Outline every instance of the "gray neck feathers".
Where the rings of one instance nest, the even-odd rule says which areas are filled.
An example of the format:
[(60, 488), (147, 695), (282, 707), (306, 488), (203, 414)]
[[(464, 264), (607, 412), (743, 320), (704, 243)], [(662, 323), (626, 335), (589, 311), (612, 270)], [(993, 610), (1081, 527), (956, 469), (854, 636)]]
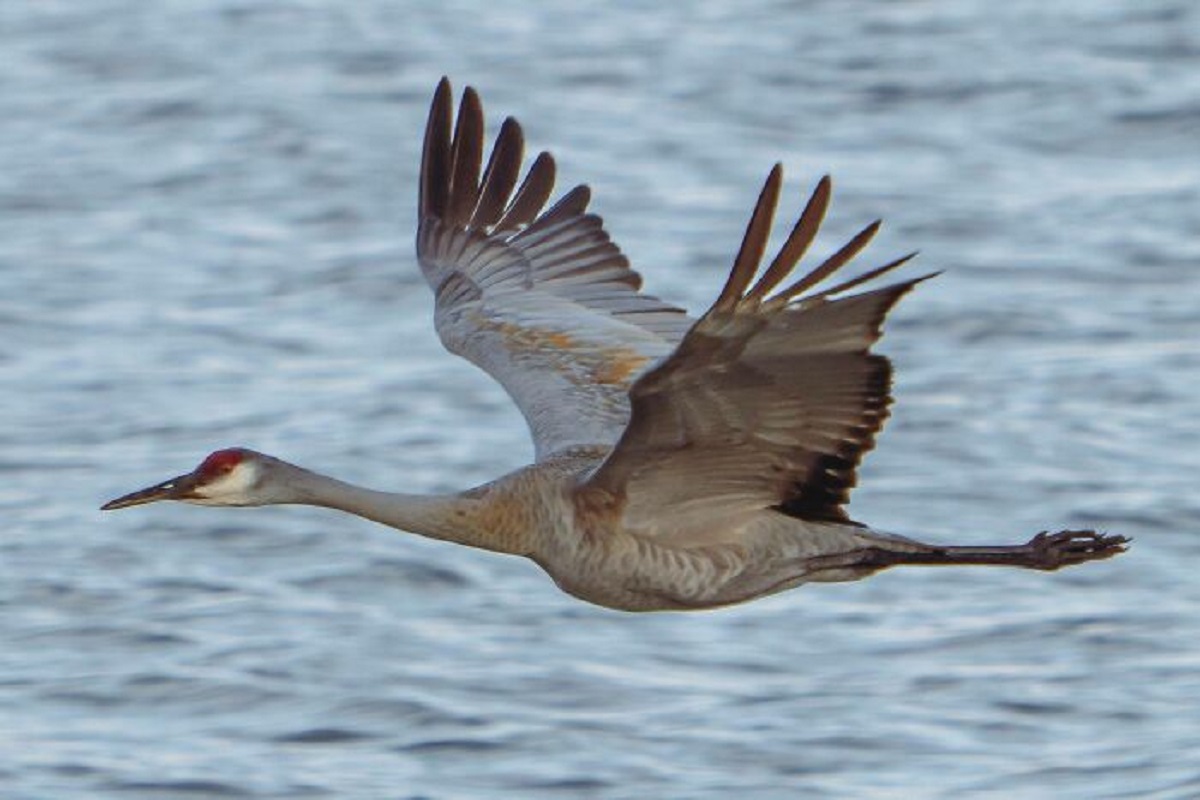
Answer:
[(395, 528), (433, 538), (480, 546), (477, 533), (472, 530), (477, 517), (473, 512), (478, 502), (458, 495), (424, 495), (382, 492), (350, 484), (273, 458), (267, 467), (271, 472), (267, 482), (278, 489), (277, 498), (267, 502), (279, 504), (301, 504), (325, 507), (346, 512)]

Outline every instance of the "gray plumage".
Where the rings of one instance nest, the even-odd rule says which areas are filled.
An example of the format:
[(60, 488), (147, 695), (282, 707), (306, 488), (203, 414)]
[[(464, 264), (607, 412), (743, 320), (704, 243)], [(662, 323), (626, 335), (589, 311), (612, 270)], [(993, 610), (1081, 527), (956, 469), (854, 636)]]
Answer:
[(167, 499), (210, 505), (308, 504), (335, 508), (421, 535), (532, 558), (567, 592), (593, 603), (626, 610), (693, 609), (733, 604), (813, 581), (850, 581), (899, 564), (985, 564), (1050, 570), (1123, 552), (1126, 539), (1083, 530), (1039, 535), (1021, 546), (938, 546), (879, 531), (851, 519), (845, 511), (858, 466), (889, 414), (891, 366), (885, 357), (871, 352), (887, 312), (926, 275), (853, 293), (911, 259), (908, 255), (826, 288), (819, 288), (863, 250), (880, 226), (873, 222), (825, 261), (796, 277), (792, 273), (814, 239), (830, 202), (831, 182), (823, 177), (776, 256), (761, 270), (782, 186), (781, 166), (770, 172), (723, 290), (700, 319), (640, 290), (642, 281), (588, 207), (590, 190), (576, 186), (546, 210), (554, 186), (555, 161), (542, 152), (520, 180), (525, 137), (515, 120), (505, 119), (485, 165), (482, 104), (469, 87), (455, 116), (450, 85), (444, 78), (435, 93), (425, 136), (419, 192), (417, 260), (436, 298), (435, 324), (443, 345), (490, 373), (512, 397), (530, 426), (536, 463), (478, 488), (450, 496), (404, 495), (361, 489), (244, 448), (216, 451), (193, 472), (109, 502), (108, 509)]

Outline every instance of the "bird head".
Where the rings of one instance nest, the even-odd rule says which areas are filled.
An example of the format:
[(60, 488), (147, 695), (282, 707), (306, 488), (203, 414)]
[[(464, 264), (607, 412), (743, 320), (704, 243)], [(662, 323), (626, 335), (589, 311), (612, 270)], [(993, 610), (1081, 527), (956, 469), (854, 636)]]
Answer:
[(102, 506), (100, 510), (112, 510), (164, 500), (173, 500), (202, 505), (227, 506), (250, 506), (263, 504), (265, 500), (259, 491), (263, 469), (267, 457), (254, 451), (242, 448), (230, 448), (213, 452), (193, 471), (112, 500)]

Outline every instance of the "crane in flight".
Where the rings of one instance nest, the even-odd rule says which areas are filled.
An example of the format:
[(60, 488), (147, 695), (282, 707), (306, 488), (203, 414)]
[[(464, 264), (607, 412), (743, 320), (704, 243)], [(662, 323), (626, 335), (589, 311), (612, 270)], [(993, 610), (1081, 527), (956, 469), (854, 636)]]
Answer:
[(792, 273), (812, 243), (830, 202), (831, 182), (822, 178), (771, 263), (761, 268), (782, 183), (780, 164), (769, 172), (727, 280), (712, 306), (699, 318), (639, 290), (642, 282), (588, 206), (589, 187), (577, 185), (549, 207), (556, 162), (543, 151), (520, 180), (525, 137), (515, 119), (505, 119), (484, 166), (484, 117), (478, 94), (468, 86), (454, 115), (452, 86), (443, 78), (435, 92), (424, 138), (416, 250), (420, 266), (436, 298), (435, 325), (443, 345), (485, 370), (505, 388), (529, 423), (536, 462), (468, 491), (446, 495), (399, 494), (358, 487), (245, 448), (218, 449), (189, 473), (112, 500), (106, 511), (167, 499), (217, 507), (303, 504), (333, 508), (427, 537), (531, 558), (565, 591), (588, 602), (629, 611), (702, 609), (738, 603), (816, 581), (850, 581), (899, 565), (997, 565), (1050, 570), (1120, 554), (1129, 540), (1084, 529), (1038, 534), (1022, 545), (935, 545), (874, 529), (848, 517), (846, 508), (857, 468), (889, 413), (891, 369), (888, 359), (871, 351), (889, 309), (927, 275), (853, 292), (910, 260), (908, 256), (821, 288), (865, 247), (880, 225), (875, 221), (811, 270), (798, 276)]

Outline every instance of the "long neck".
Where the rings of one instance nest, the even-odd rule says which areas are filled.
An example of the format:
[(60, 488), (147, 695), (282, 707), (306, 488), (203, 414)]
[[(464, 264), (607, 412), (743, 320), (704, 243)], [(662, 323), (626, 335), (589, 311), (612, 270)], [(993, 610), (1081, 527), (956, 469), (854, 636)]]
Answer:
[(277, 502), (320, 506), (343, 511), (392, 527), (427, 537), (500, 552), (522, 553), (521, 543), (517, 538), (488, 526), (487, 502), (479, 497), (460, 495), (423, 495), (383, 492), (357, 486), (280, 461), (285, 468), (288, 493)]

